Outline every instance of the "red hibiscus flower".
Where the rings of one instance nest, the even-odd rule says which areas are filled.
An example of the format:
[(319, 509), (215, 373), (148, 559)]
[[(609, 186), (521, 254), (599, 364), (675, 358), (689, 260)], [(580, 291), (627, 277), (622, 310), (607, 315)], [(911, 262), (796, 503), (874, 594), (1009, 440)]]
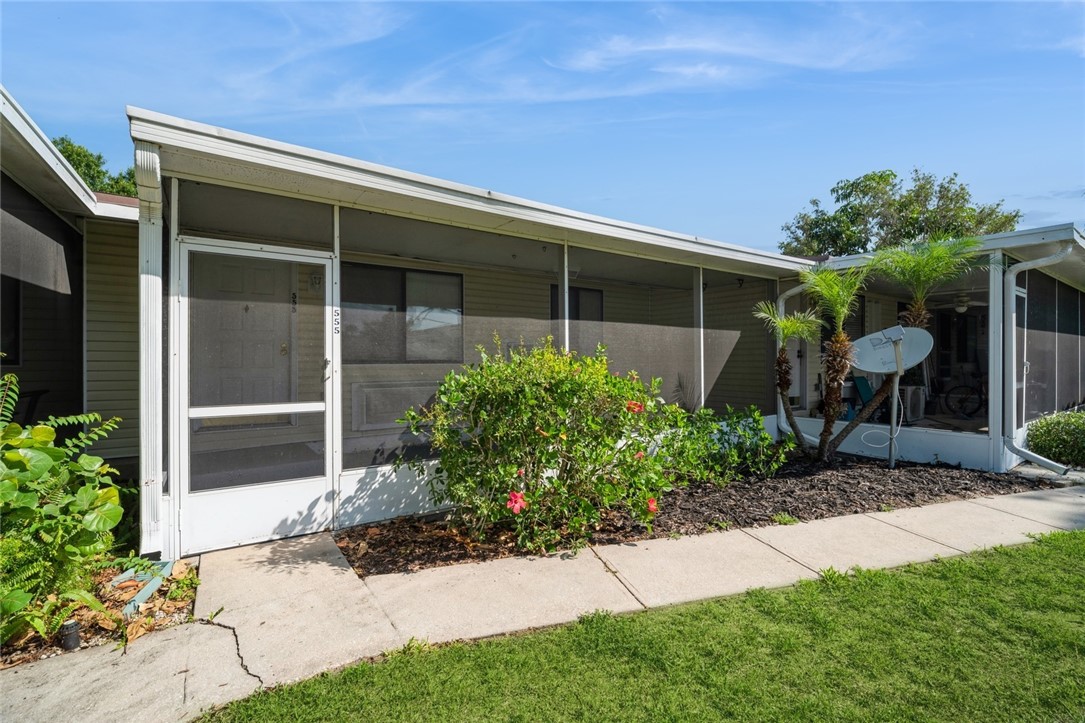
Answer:
[(517, 470), (517, 476), (522, 477), (524, 477), (525, 473), (525, 469), (521, 468)]
[(644, 451), (639, 451), (634, 455), (634, 459), (639, 460), (643, 459), (645, 455)]
[(528, 504), (522, 492), (510, 491), (507, 503), (507, 508), (511, 509), (514, 514), (518, 514), (522, 511), (527, 508)]
[(650, 514), (654, 514), (658, 512), (658, 507), (655, 498), (649, 498), (647, 504), (647, 508)]
[(644, 404), (636, 401), (631, 400), (627, 402), (626, 407), (627, 411), (633, 413), (640, 413), (644, 411)]

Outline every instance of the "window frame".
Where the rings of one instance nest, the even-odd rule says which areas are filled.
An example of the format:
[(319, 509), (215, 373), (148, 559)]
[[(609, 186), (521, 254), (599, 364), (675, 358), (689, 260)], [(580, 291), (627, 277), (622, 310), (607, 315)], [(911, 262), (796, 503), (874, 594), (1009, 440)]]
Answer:
[[(395, 272), (399, 275), (399, 289), (395, 313), (403, 314), (402, 339), (399, 340), (399, 357), (395, 359), (381, 360), (350, 359), (341, 350), (341, 361), (343, 365), (408, 364), (435, 364), (464, 363), (464, 320), (466, 316), (464, 304), (465, 296), (464, 274), (460, 273), (420, 268), (402, 267), (368, 262), (340, 260), (340, 279), (345, 279), (344, 268), (349, 267)], [(459, 342), (456, 356), (452, 358), (428, 359), (408, 359), (408, 354), (406, 314), (410, 301), (407, 297), (407, 277), (409, 273), (451, 277), (459, 279), (459, 325)], [(341, 282), (339, 306), (342, 317), (341, 329), (347, 329), (347, 303), (363, 303), (350, 301), (346, 284)], [(345, 340), (340, 349), (345, 347)]]

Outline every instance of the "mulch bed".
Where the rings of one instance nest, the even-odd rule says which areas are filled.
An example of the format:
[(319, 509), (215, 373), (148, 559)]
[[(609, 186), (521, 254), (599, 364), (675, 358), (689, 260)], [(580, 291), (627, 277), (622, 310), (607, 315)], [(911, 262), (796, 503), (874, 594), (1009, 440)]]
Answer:
[[(1053, 487), (1049, 482), (948, 466), (899, 463), (894, 471), (887, 469), (886, 462), (840, 456), (831, 468), (799, 460), (790, 461), (773, 479), (740, 480), (721, 487), (699, 483), (664, 494), (651, 531), (622, 513), (609, 512), (592, 536), (592, 544), (628, 543), (646, 539), (701, 534), (727, 528), (753, 527), (774, 524), (773, 517), (781, 513), (805, 521), (851, 514), (888, 510), (980, 496), (1006, 494)], [(454, 528), (445, 517), (407, 518), (346, 529), (336, 536), (337, 543), (359, 576), (416, 571), (428, 568), (521, 555), (510, 532), (499, 534), (483, 543), (475, 542)]]

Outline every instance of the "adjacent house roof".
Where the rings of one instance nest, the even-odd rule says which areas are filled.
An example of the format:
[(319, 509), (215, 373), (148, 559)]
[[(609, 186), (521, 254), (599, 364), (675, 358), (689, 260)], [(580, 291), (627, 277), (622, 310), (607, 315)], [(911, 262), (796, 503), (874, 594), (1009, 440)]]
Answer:
[(162, 174), (203, 181), (222, 183), (413, 218), (435, 221), (493, 233), (548, 241), (565, 242), (592, 249), (638, 255), (659, 260), (723, 269), (769, 278), (785, 278), (810, 265), (809, 261), (601, 217), (341, 156), (245, 134), (129, 106), (128, 111), (133, 139), (159, 145)]
[(4, 87), (0, 84), (0, 146), (4, 150), (1, 157), (3, 172), (34, 196), (70, 222), (79, 217), (95, 217), (134, 221), (138, 219), (138, 207), (134, 208), (112, 196), (102, 199), (93, 192), (60, 153), (45, 134), (13, 98)]
[[(981, 236), (980, 252), (1000, 251), (1021, 262), (1054, 255), (1068, 243), (1073, 246), (1070, 255), (1056, 264), (1044, 268), (1044, 272), (1079, 289), (1085, 289), (1085, 233), (1071, 223)], [(828, 258), (825, 263), (834, 268), (846, 268), (863, 265), (873, 257), (871, 253)]]

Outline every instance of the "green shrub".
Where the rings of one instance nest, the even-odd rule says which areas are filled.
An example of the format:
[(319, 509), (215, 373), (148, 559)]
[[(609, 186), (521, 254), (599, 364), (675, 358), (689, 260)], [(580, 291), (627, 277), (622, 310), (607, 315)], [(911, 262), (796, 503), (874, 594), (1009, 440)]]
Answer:
[[(13, 376), (7, 374), (0, 385), (0, 513), (4, 525), (0, 540), (0, 644), (31, 627), (48, 639), (77, 604), (96, 604), (87, 590), (93, 557), (110, 549), (113, 540), (111, 532), (122, 516), (118, 492), (109, 475), (114, 471), (100, 458), (81, 452), (91, 443), (116, 427), (117, 419), (105, 421), (93, 414), (51, 419), (37, 425), (25, 427), (10, 422), (12, 396), (19, 391)], [(54, 445), (58, 426), (99, 424), (89, 431), (76, 433), (60, 446)]]
[(722, 418), (710, 409), (705, 408), (676, 421), (675, 428), (670, 432), (676, 443), (669, 445), (669, 467), (673, 473), (691, 481), (710, 482), (721, 486), (737, 479), (750, 477), (771, 478), (786, 460), (787, 452), (795, 448), (794, 441), (790, 436), (777, 443), (765, 429), (762, 415), (755, 406), (740, 411), (727, 406)]
[(1027, 433), (1027, 448), (1034, 453), (1071, 467), (1085, 468), (1085, 410), (1074, 412), (1061, 412), (1036, 420), (1029, 425)]
[(688, 461), (697, 456), (687, 448), (703, 440), (674, 430), (684, 429), (689, 415), (675, 405), (666, 405), (659, 397), (659, 379), (646, 386), (633, 371), (623, 376), (611, 373), (602, 347), (594, 357), (562, 352), (548, 340), (531, 349), (521, 347), (491, 354), (480, 348), (481, 362), (447, 374), (431, 406), (406, 412), (405, 420), (415, 434), (426, 434), (439, 459), (435, 467), (420, 461), (402, 462), (426, 479), (434, 503), (453, 506), (459, 522), (475, 537), (484, 538), (496, 524), (511, 526), (521, 547), (538, 550), (554, 548), (559, 542), (582, 544), (605, 508), (625, 509), (636, 519), (649, 525), (661, 494), (693, 468)]

